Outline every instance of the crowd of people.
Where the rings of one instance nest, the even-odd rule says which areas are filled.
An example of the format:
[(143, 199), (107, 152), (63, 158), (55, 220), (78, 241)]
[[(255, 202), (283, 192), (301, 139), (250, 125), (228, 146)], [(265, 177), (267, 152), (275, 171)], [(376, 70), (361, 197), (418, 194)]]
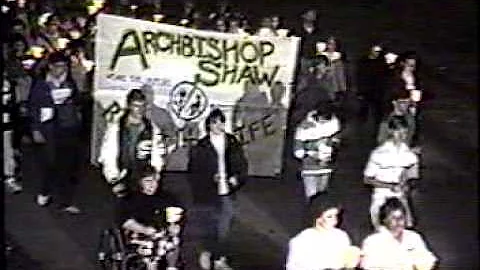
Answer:
[[(306, 206), (311, 210), (313, 225), (291, 238), (286, 264), (288, 270), (363, 268), (367, 269), (433, 269), (437, 260), (420, 235), (413, 230), (415, 223), (409, 192), (410, 181), (420, 178), (419, 163), (422, 104), (432, 96), (422, 85), (417, 72), (420, 58), (412, 51), (397, 55), (390, 53), (379, 43), (373, 44), (356, 65), (356, 95), (360, 104), (359, 117), (365, 121), (372, 116), (374, 124), (374, 136), (378, 145), (371, 153), (364, 171), (364, 183), (372, 187), (370, 217), (375, 232), (365, 238), (361, 248), (354, 247), (347, 232), (337, 227), (342, 208), (328, 188), (335, 165), (335, 157), (341, 152), (342, 128), (348, 120), (345, 113), (347, 93), (352, 92), (345, 56), (336, 37), (325, 35), (317, 24), (317, 12), (311, 8), (303, 13), (298, 27), (288, 27), (279, 15), (266, 16), (257, 21), (238, 11), (227, 1), (219, 1), (214, 10), (206, 10), (197, 2), (186, 0), (176, 9), (162, 1), (91, 1), (85, 10), (65, 10), (75, 1), (65, 1), (63, 6), (57, 1), (5, 1), (2, 8), (9, 31), (2, 46), (6, 66), (3, 75), (3, 100), (8, 116), (4, 132), (4, 184), (13, 193), (22, 191), (21, 173), (22, 145), (32, 144), (41, 175), (35, 203), (43, 207), (52, 202), (52, 194), (58, 194), (56, 200), (62, 210), (73, 215), (83, 212), (73, 201), (81, 155), (80, 141), (88, 135), (91, 121), (95, 18), (100, 13), (110, 13), (146, 20), (220, 32), (266, 36), (301, 36), (295, 89), (291, 104), (293, 110), (288, 120), (294, 128), (293, 156), (302, 163), (299, 175), (304, 190)], [(118, 201), (119, 227), (134, 233), (154, 236), (164, 224), (165, 217), (157, 217), (167, 206), (181, 206), (161, 189), (167, 151), (161, 128), (148, 115), (146, 110), (147, 94), (143, 89), (132, 89), (127, 96), (127, 107), (124, 113), (107, 124), (99, 159), (104, 177)], [(188, 210), (186, 226), (197, 233), (199, 264), (202, 269), (230, 269), (225, 246), (236, 209), (236, 194), (247, 181), (248, 163), (238, 138), (225, 131), (225, 116), (219, 108), (212, 110), (205, 121), (207, 135), (190, 149), (188, 171), (194, 203)], [(177, 269), (179, 258), (178, 249), (167, 252), (167, 270)]]

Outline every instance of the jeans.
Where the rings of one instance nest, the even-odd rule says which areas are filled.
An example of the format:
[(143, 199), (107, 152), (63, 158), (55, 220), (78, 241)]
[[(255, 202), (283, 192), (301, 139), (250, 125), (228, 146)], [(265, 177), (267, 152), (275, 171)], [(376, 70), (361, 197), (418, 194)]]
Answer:
[(200, 243), (200, 250), (206, 250), (212, 252), (212, 257), (216, 259), (226, 254), (227, 250), (226, 244), (229, 236), (236, 206), (235, 205), (235, 199), (231, 196), (220, 196), (220, 203), (218, 206), (202, 205), (193, 206), (190, 210), (188, 216), (187, 229), (190, 233), (192, 238)]
[(59, 203), (63, 206), (67, 206), (71, 205), (74, 192), (78, 181), (77, 170), (80, 160), (79, 143), (78, 138), (73, 134), (66, 134), (64, 133), (54, 138), (49, 138), (46, 143), (37, 145), (35, 151), (36, 162), (38, 166), (40, 181), (39, 193), (43, 195), (50, 195), (55, 187), (58, 189), (58, 195)]

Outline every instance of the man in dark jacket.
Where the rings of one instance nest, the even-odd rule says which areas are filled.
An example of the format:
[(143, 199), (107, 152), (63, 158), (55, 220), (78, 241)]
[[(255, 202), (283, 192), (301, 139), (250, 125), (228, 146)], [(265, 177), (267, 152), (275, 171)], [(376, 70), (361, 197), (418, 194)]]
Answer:
[(190, 226), (199, 231), (202, 247), (199, 264), (204, 269), (210, 269), (214, 262), (214, 268), (229, 269), (225, 255), (225, 243), (229, 234), (235, 207), (235, 194), (244, 183), (248, 172), (248, 164), (241, 145), (234, 136), (225, 132), (225, 116), (220, 109), (213, 109), (205, 121), (207, 135), (199, 140), (198, 144), (191, 149), (188, 166), (189, 170), (189, 181), (192, 188), (194, 204), (193, 208), (190, 212)]
[(80, 209), (72, 204), (72, 199), (77, 180), (76, 171), (79, 161), (78, 137), (80, 126), (80, 116), (78, 104), (78, 91), (69, 73), (69, 59), (59, 52), (53, 52), (48, 59), (48, 68), (45, 78), (35, 80), (32, 85), (27, 104), (29, 114), (33, 140), (36, 145), (36, 152), (38, 168), (41, 172), (40, 189), (37, 198), (37, 204), (42, 207), (49, 203), (54, 186), (58, 186), (58, 199), (62, 210), (72, 214), (80, 214)]
[(376, 45), (371, 47), (367, 55), (363, 56), (359, 61), (357, 65), (357, 77), (358, 97), (360, 100), (360, 112), (359, 112), (361, 120), (366, 121), (370, 112), (372, 115), (375, 123), (374, 130), (376, 130), (382, 119), (384, 111), (384, 99), (386, 83), (389, 68), (385, 60), (383, 49), (379, 46)]

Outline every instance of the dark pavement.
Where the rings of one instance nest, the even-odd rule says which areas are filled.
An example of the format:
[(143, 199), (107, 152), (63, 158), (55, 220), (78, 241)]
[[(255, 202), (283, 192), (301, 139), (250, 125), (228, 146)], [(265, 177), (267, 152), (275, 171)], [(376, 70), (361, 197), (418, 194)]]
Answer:
[[(331, 16), (325, 16), (325, 24), (328, 29), (337, 29), (347, 52), (356, 52), (366, 42), (370, 27), (389, 39), (391, 48), (414, 48), (421, 52), (427, 72), (424, 77), (426, 85), (435, 92), (436, 98), (427, 105), (424, 112), (422, 171), (422, 179), (413, 197), (414, 208), (418, 217), (418, 229), (425, 237), (432, 250), (440, 259), (440, 269), (479, 269), (478, 252), (478, 146), (476, 64), (476, 38), (469, 35), (470, 28), (476, 30), (471, 9), (475, 9), (476, 4), (457, 3), (450, 11), (431, 8), (418, 2), (417, 8), (404, 9), (395, 16), (390, 16), (385, 11), (392, 8), (382, 0), (376, 10), (360, 6), (346, 7), (348, 1), (343, 0), (329, 6)], [(57, 211), (54, 204), (44, 209), (34, 203), (36, 180), (33, 165), (28, 162), (28, 149), (26, 149), (24, 192), (18, 195), (5, 195), (5, 229), (14, 247), (7, 259), (11, 262), (6, 269), (57, 270), (84, 270), (95, 269), (95, 253), (101, 229), (111, 226), (113, 200), (98, 170), (85, 165), (76, 200), (85, 213), (78, 216), (68, 216)], [(250, 270), (277, 270), (283, 268), (288, 238), (300, 231), (302, 216), (298, 182), (294, 178), (293, 163), (289, 160), (287, 178), (282, 180), (270, 179), (252, 179), (241, 193), (239, 215), (234, 224), (231, 250), (236, 255), (232, 258), (235, 269)], [(352, 119), (345, 128), (347, 133), (338, 160), (338, 168), (331, 187), (344, 203), (346, 208), (343, 225), (357, 246), (370, 231), (368, 206), (370, 201), (370, 191), (362, 182), (362, 171), (369, 153), (373, 147), (371, 123), (364, 124)], [(183, 174), (169, 173), (165, 184), (176, 193), (188, 204), (189, 190)], [(188, 265), (186, 269), (196, 269), (193, 265)], [(455, 19), (457, 24), (447, 23)], [(193, 258), (187, 255), (187, 261)]]

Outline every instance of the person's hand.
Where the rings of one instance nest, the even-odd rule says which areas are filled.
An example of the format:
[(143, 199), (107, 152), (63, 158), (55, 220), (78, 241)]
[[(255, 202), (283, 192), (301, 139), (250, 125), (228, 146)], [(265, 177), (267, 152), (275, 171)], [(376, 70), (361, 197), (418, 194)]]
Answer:
[(40, 144), (46, 143), (46, 139), (45, 138), (41, 132), (37, 130), (34, 130), (32, 133), (32, 137), (34, 142)]
[(152, 236), (158, 231), (154, 228), (149, 226), (147, 227), (146, 227), (143, 233), (148, 236)]
[(237, 177), (235, 176), (231, 176), (228, 180), (231, 185), (235, 187), (236, 185), (237, 187), (239, 183)]

